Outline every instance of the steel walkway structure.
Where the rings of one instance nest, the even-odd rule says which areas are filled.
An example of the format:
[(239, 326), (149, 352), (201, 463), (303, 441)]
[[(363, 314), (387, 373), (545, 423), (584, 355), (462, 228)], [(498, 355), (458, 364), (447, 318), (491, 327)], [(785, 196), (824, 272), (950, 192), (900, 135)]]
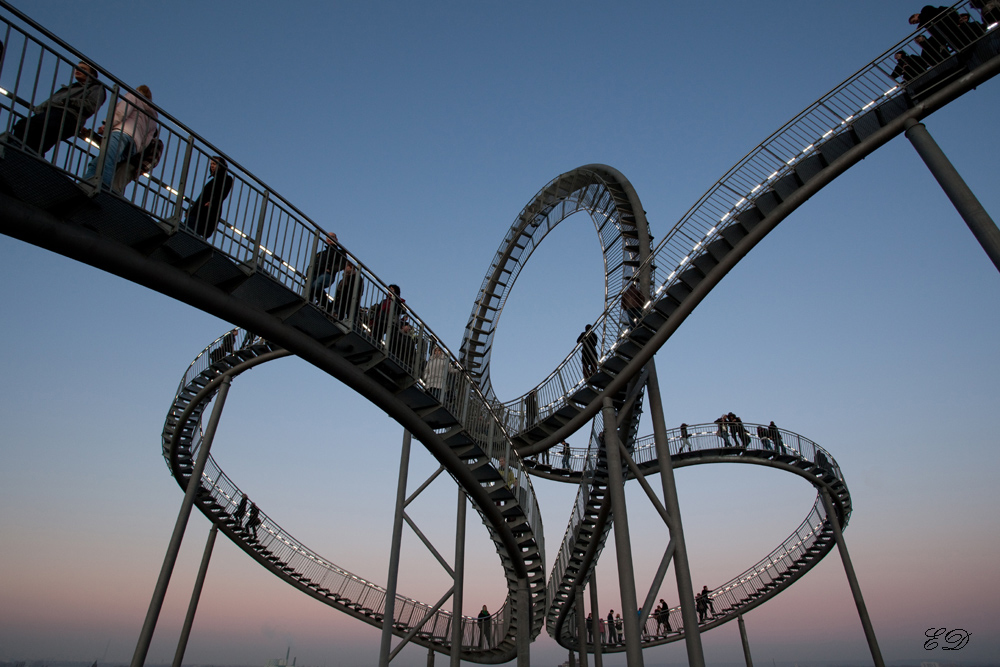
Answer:
[[(577, 647), (567, 586), (586, 584), (609, 528), (599, 414), (606, 398), (613, 402), (625, 446), (642, 468), (657, 470), (647, 439), (635, 436), (652, 356), (727, 272), (798, 206), (853, 165), (919, 121), (1000, 72), (1000, 37), (986, 30), (956, 33), (949, 51), (923, 58), (923, 70), (893, 74), (897, 53), (918, 54), (917, 33), (896, 44), (774, 133), (731, 168), (653, 248), (638, 196), (623, 175), (604, 165), (584, 166), (553, 179), (518, 215), (486, 275), (457, 355), (368, 268), (342, 247), (339, 256), (357, 267), (359, 277), (345, 305), (312, 290), (327, 232), (230, 158), (233, 185), (216, 231), (203, 238), (185, 226), (185, 209), (203, 185), (199, 178), (213, 155), (226, 155), (164, 110), (158, 109), (163, 154), (148, 171), (117, 193), (82, 179), (86, 163), (105, 154), (81, 132), (43, 156), (7, 138), (0, 161), (0, 232), (105, 270), (230, 321), (238, 326), (205, 349), (184, 375), (163, 430), (163, 454), (182, 489), (188, 487), (201, 436), (200, 419), (222, 376), (284, 354), (296, 354), (365, 396), (415, 436), (467, 493), (494, 541), (508, 589), (507, 603), (492, 619), (496, 642), (476, 647), (476, 619), (457, 620), (439, 608), (398, 596), (393, 631), (435, 651), (451, 652), (451, 627), (462, 624), (462, 659), (482, 663), (503, 663), (516, 655), (518, 634), (536, 637), (547, 617), (549, 631), (564, 647)], [(493, 337), (509, 291), (532, 251), (559, 222), (580, 211), (589, 214), (601, 239), (606, 270), (605, 309), (592, 324), (600, 339), (598, 372), (585, 376), (579, 346), (527, 394), (503, 402), (494, 395), (489, 372)], [(252, 534), (235, 515), (241, 491), (213, 461), (199, 480), (199, 509), (231, 539), (267, 569), (309, 595), (375, 626), (382, 626), (386, 589), (340, 568), (293, 538), (262, 511), (260, 525)], [(0, 119), (8, 129), (53, 92), (83, 56), (9, 5), (1, 3), (6, 31), (0, 71)], [(788, 450), (768, 449), (760, 440), (729, 448), (711, 427), (694, 427), (684, 452), (680, 433), (669, 434), (675, 466), (724, 461), (765, 465), (796, 473), (832, 497), (840, 525), (850, 517), (850, 497), (839, 469), (829, 453), (796, 433), (782, 432)], [(717, 626), (773, 597), (815, 564), (831, 547), (830, 518), (818, 501), (800, 527), (763, 560), (712, 592), (716, 614), (704, 627)], [(581, 484), (578, 499), (546, 588), (544, 541), (531, 476)], [(543, 464), (528, 458), (552, 448), (593, 419), (590, 451), (572, 455), (573, 465)], [(434, 348), (440, 348), (454, 367), (444, 391), (432, 392), (422, 377)], [(130, 88), (101, 70), (109, 103), (84, 124), (92, 134)], [(379, 315), (407, 324), (404, 337), (380, 325)], [(680, 638), (675, 634), (642, 640), (649, 646)], [(518, 589), (530, 592), (528, 604), (518, 604)]]

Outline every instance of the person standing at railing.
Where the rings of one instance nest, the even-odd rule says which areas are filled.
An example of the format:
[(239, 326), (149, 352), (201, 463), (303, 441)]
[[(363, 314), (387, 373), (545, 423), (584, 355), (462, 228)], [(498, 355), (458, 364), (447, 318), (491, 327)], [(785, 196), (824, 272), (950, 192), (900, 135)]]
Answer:
[(690, 451), (692, 450), (692, 446), (689, 439), (688, 426), (685, 422), (680, 425), (681, 447), (680, 445), (679, 453), (683, 452), (685, 448)]
[(228, 163), (222, 156), (212, 156), (209, 165), (209, 172), (210, 178), (206, 183), (201, 193), (188, 210), (185, 223), (192, 232), (206, 240), (213, 235), (221, 218), (223, 203), (230, 193), (233, 185), (233, 178), (228, 173)]
[(785, 449), (780, 431), (773, 420), (769, 424), (768, 430), (771, 440), (775, 446), (776, 450), (779, 454), (785, 454)]
[(428, 393), (441, 402), (445, 401), (444, 391), (449, 375), (457, 372), (438, 345), (434, 345), (430, 356), (424, 368), (423, 380), (428, 389)]
[(571, 451), (569, 443), (565, 440), (562, 440), (561, 443), (562, 447), (561, 451), (562, 461), (562, 468), (566, 470), (570, 470), (570, 465)]
[(479, 647), (493, 648), (490, 635), (491, 629), (491, 617), (486, 605), (483, 606), (477, 617), (480, 632)]
[(91, 65), (81, 61), (73, 70), (74, 82), (61, 88), (47, 100), (32, 109), (32, 115), (15, 123), (8, 136), (42, 155), (46, 153), (59, 142), (77, 135), (85, 122), (89, 118), (102, 106), (106, 98), (105, 88), (98, 82), (98, 71)]
[(608, 639), (608, 644), (615, 645), (619, 641), (615, 623), (614, 610), (611, 608), (607, 617)]
[(364, 285), (363, 280), (355, 265), (349, 261), (345, 261), (342, 278), (335, 289), (333, 309), (335, 314), (338, 319), (344, 320), (351, 316), (352, 306), (359, 301), (363, 293)]
[(251, 503), (245, 527), (249, 537), (255, 542), (258, 541), (257, 529), (261, 523), (259, 516), (259, 509), (255, 503)]
[[(156, 110), (148, 103), (152, 101), (152, 95), (148, 86), (141, 85), (136, 88), (138, 95), (128, 92), (120, 99), (115, 108), (109, 133), (104, 137), (102, 149), (105, 154), (101, 182), (105, 188), (111, 186), (118, 163), (129, 159), (133, 154), (143, 151), (156, 135), (158, 127)], [(89, 180), (95, 177), (100, 156), (94, 156), (84, 174), (84, 179)], [(105, 128), (103, 124), (97, 133), (104, 134)]]
[(895, 79), (901, 79), (903, 83), (908, 82), (923, 73), (927, 68), (927, 64), (922, 56), (908, 54), (904, 51), (900, 50), (895, 53), (894, 57), (897, 63), (890, 75)]
[(725, 442), (724, 447), (730, 447), (732, 446), (729, 440), (727, 422), (728, 424), (728, 414), (724, 414), (715, 420), (717, 427), (716, 435), (720, 437)]
[(309, 296), (312, 301), (325, 305), (324, 294), (329, 287), (334, 283), (337, 273), (343, 269), (346, 259), (340, 248), (336, 234), (332, 232), (327, 232), (321, 238), (324, 247), (315, 256), (313, 260), (313, 276), (309, 291)]
[(584, 379), (588, 379), (597, 371), (598, 365), (598, 356), (596, 348), (597, 342), (597, 338), (593, 331), (591, 325), (587, 324), (583, 332), (578, 336), (577, 343), (581, 344), (581, 360)]

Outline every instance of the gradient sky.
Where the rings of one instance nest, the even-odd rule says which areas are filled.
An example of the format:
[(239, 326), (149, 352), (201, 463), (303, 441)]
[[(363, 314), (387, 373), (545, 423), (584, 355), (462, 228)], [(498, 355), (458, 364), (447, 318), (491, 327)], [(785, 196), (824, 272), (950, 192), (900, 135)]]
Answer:
[[(160, 104), (328, 229), (385, 281), (399, 283), (408, 304), (455, 350), (495, 248), (521, 208), (555, 175), (594, 162), (614, 166), (634, 183), (658, 240), (732, 164), (790, 118), (908, 34), (916, 2), (590, 3), (197, 3), (55, 2), (18, 5), (60, 37), (132, 85), (147, 84)], [(997, 517), (1000, 277), (905, 138), (896, 138), (807, 202), (731, 272), (656, 356), (668, 422), (704, 423), (731, 409), (748, 422), (774, 421), (827, 447), (844, 470), (856, 509), (845, 535), (886, 660), (986, 661), (1000, 655), (1000, 521)], [(182, 496), (160, 456), (160, 430), (178, 381), (190, 361), (229, 325), (212, 316), (67, 259), (0, 236), (2, 399), (0, 403), (0, 660), (130, 660)], [(372, 581), (385, 582), (401, 428), (368, 403), (306, 363), (291, 358), (258, 368), (234, 383), (213, 452), (225, 471), (285, 528), (329, 559)], [(374, 664), (380, 632), (288, 588), (223, 538), (218, 542), (185, 662), (260, 665), (290, 648), (300, 666)], [(601, 256), (589, 218), (577, 215), (553, 232), (525, 269), (504, 314), (493, 357), (495, 386), (503, 399), (534, 386), (565, 354), (602, 305)], [(720, 465), (678, 470), (677, 477), (695, 584), (719, 585), (760, 559), (794, 529), (810, 509), (815, 493), (799, 478), (750, 466)], [(839, 557), (835, 552), (787, 591), (745, 617), (755, 663), (865, 660), (868, 652)], [(927, 127), (995, 218), (1000, 216), (997, 162), (1000, 82), (990, 81), (926, 120)], [(198, 514), (192, 520), (148, 661), (170, 662), (209, 524)], [(501, 605), (505, 590), (498, 561), (474, 512), (469, 514), (466, 613)], [(668, 537), (650, 506), (628, 487), (639, 596), (644, 595)], [(443, 553), (453, 553), (455, 485), (442, 478), (417, 503), (412, 513)], [(441, 567), (407, 533), (400, 593), (432, 603), (449, 587)], [(575, 488), (538, 482), (550, 561), (562, 538)], [(741, 663), (738, 629), (732, 622), (703, 636), (708, 664)], [(923, 632), (930, 627), (964, 628), (973, 635), (962, 653), (925, 652)], [(598, 569), (602, 614), (619, 607), (612, 537)], [(558, 665), (566, 654), (544, 632), (532, 649), (533, 665)], [(683, 645), (647, 650), (646, 665), (684, 662)], [(437, 466), (416, 447), (410, 489)], [(393, 664), (424, 665), (425, 650), (411, 646)], [(677, 604), (670, 576), (658, 596)]]

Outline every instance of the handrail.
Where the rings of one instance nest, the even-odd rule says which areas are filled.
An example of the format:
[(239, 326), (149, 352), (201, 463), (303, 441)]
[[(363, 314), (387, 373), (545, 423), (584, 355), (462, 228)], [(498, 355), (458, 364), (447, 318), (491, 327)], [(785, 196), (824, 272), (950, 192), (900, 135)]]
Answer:
[[(832, 476), (835, 481), (807, 473), (815, 487), (838, 485), (846, 496), (846, 487), (842, 471), (832, 455), (813, 441), (792, 431), (762, 424), (744, 423), (743, 437), (731, 428), (721, 429), (716, 422), (686, 426), (687, 435), (679, 428), (667, 430), (668, 449), (676, 467), (704, 462), (708, 463), (727, 460), (768, 465), (771, 458), (779, 459), (785, 469), (797, 469), (796, 464), (810, 463)], [(829, 528), (825, 509), (818, 494), (814, 505), (801, 524), (775, 548), (751, 567), (710, 591), (709, 597), (716, 605), (709, 627), (729, 620), (736, 609), (754, 603), (766, 593), (774, 593), (790, 583), (802, 560), (813, 555), (809, 550)], [(590, 485), (584, 479), (559, 552), (554, 558), (548, 585), (550, 604), (558, 604), (558, 592), (565, 571), (577, 546), (576, 529), (582, 518)], [(658, 644), (683, 638), (680, 606), (668, 609), (670, 636), (658, 634), (658, 622), (650, 614), (642, 633), (644, 643)], [(631, 452), (634, 462), (642, 469), (656, 469), (658, 465), (653, 435), (638, 438)], [(562, 625), (562, 641), (574, 641), (576, 623), (572, 619), (574, 612), (570, 608)], [(838, 497), (835, 502), (842, 512), (841, 525), (846, 527), (851, 514), (850, 504)], [(590, 457), (596, 462), (597, 453), (593, 452)], [(557, 629), (549, 626), (550, 635)]]
[[(213, 456), (209, 455), (200, 485), (211, 497), (200, 496), (200, 502), (215, 503), (217, 520), (223, 515), (239, 527), (222, 523), (228, 534), (246, 550), (267, 561), (303, 586), (343, 607), (373, 618), (381, 616), (385, 608), (386, 589), (337, 565), (311, 549), (284, 529), (259, 507), (259, 522), (252, 535), (244, 523), (246, 508), (243, 516), (238, 516), (243, 492), (221, 468)], [(163, 437), (163, 456), (173, 470), (171, 444), (175, 431), (183, 425), (170, 422), (182, 412), (192, 394), (196, 393), (213, 374), (213, 365), (218, 369), (227, 368), (260, 354), (272, 347), (266, 340), (240, 327), (225, 333), (210, 344), (191, 362), (181, 379)], [(395, 599), (394, 622), (410, 628), (419, 622), (425, 636), (443, 646), (450, 645), (453, 613), (396, 593)], [(490, 616), (490, 646), (494, 647), (504, 640), (509, 623), (509, 610), (506, 604)], [(202, 444), (202, 421), (206, 399), (190, 419), (194, 421), (184, 459), (192, 462)], [(462, 615), (462, 647), (476, 650), (482, 626), (478, 618)]]
[[(655, 301), (681, 281), (680, 275), (692, 265), (691, 261), (743, 215), (758, 205), (773, 206), (774, 187), (791, 176), (799, 165), (821, 152), (821, 148), (873, 117), (881, 106), (903, 97), (925, 94), (935, 82), (935, 68), (947, 68), (960, 56), (969, 57), (976, 45), (988, 41), (995, 50), (1000, 29), (991, 25), (979, 36), (951, 31), (945, 16), (940, 16), (893, 46), (790, 120), (750, 151), (713, 184), (660, 241), (646, 262), (664, 278), (654, 287), (643, 308), (643, 314), (648, 313)], [(568, 397), (585, 385), (578, 343), (547, 376), (525, 394), (503, 403), (504, 414), (516, 414), (528, 393), (535, 392), (538, 397), (540, 421), (563, 405)], [(899, 81), (891, 75), (898, 63), (893, 55), (901, 51), (910, 56), (921, 56), (927, 70), (917, 76), (897, 74)], [(593, 323), (593, 329), (618, 327), (622, 340), (634, 325), (625, 318), (618, 318), (619, 310), (613, 306), (607, 308)], [(952, 51), (933, 52), (921, 49), (918, 39), (925, 38), (925, 29), (951, 39)], [(971, 9), (970, 0), (962, 0), (951, 7), (956, 11)], [(519, 433), (516, 419), (506, 419), (513, 436)], [(601, 363), (614, 352), (613, 347), (600, 359)], [(631, 285), (626, 284), (618, 295), (619, 299)], [(564, 384), (573, 386), (568, 392), (561, 389)]]
[[(210, 155), (222, 155), (230, 163), (228, 172), (235, 182), (222, 210), (223, 231), (204, 239), (210, 247), (231, 259), (248, 274), (261, 273), (308, 300), (311, 295), (305, 280), (315, 259), (313, 248), (322, 247), (326, 232), (266, 184), (155, 103), (149, 103), (159, 116), (159, 139), (164, 145), (162, 156), (145, 181), (126, 184), (119, 195), (160, 223), (165, 231), (176, 234), (191, 234), (176, 216), (177, 204), (187, 200), (206, 179), (190, 178), (182, 185), (182, 175), (207, 172)], [(442, 339), (406, 305), (391, 298), (389, 286), (346, 249), (338, 245), (340, 259), (356, 265), (364, 291), (354, 300), (347, 320), (335, 316), (333, 300), (323, 292), (320, 305), (331, 319), (341, 321), (352, 331), (383, 347), (386, 355), (396, 361), (424, 387), (421, 372), (434, 346), (442, 349), (456, 372), (449, 375), (449, 390), (440, 402), (455, 415), (495, 463), (504, 457), (525, 496), (525, 514), (542, 547), (541, 516), (531, 482), (518, 455), (510, 445), (509, 433), (495, 412), (495, 401), (488, 400)], [(0, 64), (0, 86), (9, 92), (12, 105), (23, 99), (33, 106), (52, 96), (61, 82), (69, 82), (75, 61), (91, 61), (3, 0), (0, 6), (26, 23), (42, 37), (38, 39), (6, 18), (0, 18), (8, 27), (8, 39)], [(81, 183), (86, 162), (95, 157), (92, 144), (77, 137), (52, 149), (48, 162)], [(396, 309), (400, 336), (388, 325), (385, 331), (376, 331), (377, 310), (384, 302)], [(0, 106), (0, 124), (9, 131), (15, 117), (14, 108)], [(96, 135), (97, 119), (107, 115), (100, 109), (82, 127)], [(102, 75), (124, 90), (135, 90), (100, 68)], [(8, 65), (14, 52), (22, 54), (14, 72)], [(102, 142), (96, 158), (105, 153), (107, 142)], [(25, 99), (18, 93), (26, 88), (32, 91)], [(98, 82), (110, 90), (111, 85), (102, 80)]]
[[(9, 132), (21, 118), (29, 125), (39, 121), (32, 109), (71, 82), (76, 61), (93, 62), (2, 0), (0, 6), (16, 20), (0, 14), (0, 24), (6, 25), (5, 46), (0, 62), (0, 87), (7, 92), (0, 107), (0, 129), (7, 129), (5, 150), (18, 150), (35, 160), (44, 161), (81, 185), (81, 190), (101, 199), (115, 197), (142, 211), (164, 231), (170, 251), (182, 254), (209, 251), (229, 261), (244, 279), (259, 278), (286, 289), (299, 296), (298, 308), (314, 304), (341, 330), (363, 338), (402, 370), (422, 392), (435, 396), (421, 376), (434, 347), (442, 350), (454, 372), (448, 373), (446, 390), (434, 399), (458, 420), (462, 430), (488, 456), (486, 464), (498, 469), (502, 458), (518, 486), (518, 503), (537, 545), (539, 560), (544, 561), (544, 537), (541, 515), (532, 483), (494, 407), (440, 337), (401, 300), (394, 297), (388, 285), (343, 246), (336, 244), (335, 282), (344, 285), (347, 263), (357, 268), (349, 309), (338, 311), (330, 283), (315, 290), (309, 276), (314, 276), (327, 233), (274, 190), (157, 104), (148, 104), (155, 112), (162, 153), (146, 174), (134, 174), (136, 181), (120, 167), (111, 189), (85, 178), (85, 166), (93, 160), (100, 167), (111, 142), (92, 143), (101, 119), (110, 118), (112, 94), (89, 118), (81, 118), (75, 133), (40, 156), (36, 146), (24, 146)], [(184, 208), (209, 181), (208, 166), (214, 155), (224, 157), (233, 186), (221, 204), (218, 220), (201, 231), (190, 226), (191, 208)], [(136, 91), (100, 67), (101, 77), (96, 83), (111, 91)], [(540, 593), (533, 595), (533, 604), (541, 604)], [(522, 554), (513, 554), (514, 563), (521, 562)]]

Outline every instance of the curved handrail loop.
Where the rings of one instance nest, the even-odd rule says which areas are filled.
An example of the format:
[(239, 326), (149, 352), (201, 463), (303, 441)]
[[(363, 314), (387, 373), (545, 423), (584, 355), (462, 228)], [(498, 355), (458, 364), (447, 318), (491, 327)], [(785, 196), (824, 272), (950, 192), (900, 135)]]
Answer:
[[(601, 355), (599, 373), (585, 379), (577, 347), (533, 390), (546, 410), (540, 412), (534, 439), (516, 432), (517, 450), (526, 456), (548, 449), (579, 428), (599, 411), (602, 395), (618, 391), (645, 364), (715, 284), (775, 226), (820, 189), (876, 149), (904, 131), (907, 120), (923, 118), (1000, 72), (1000, 30), (994, 27), (981, 33), (962, 33), (940, 54), (924, 54), (926, 69), (915, 76), (896, 73), (896, 53), (919, 54), (923, 29), (905, 38), (790, 120), (728, 170), (687, 212), (661, 240), (646, 262), (657, 268), (657, 277), (636, 324), (626, 323), (616, 342)], [(620, 321), (612, 307), (595, 320), (594, 328), (600, 329), (606, 321)], [(504, 414), (518, 411), (522, 396), (503, 405)], [(940, 29), (941, 17), (923, 27), (927, 30)], [(956, 11), (971, 9), (965, 0), (953, 6)]]
[[(464, 488), (488, 525), (507, 575), (509, 597), (517, 596), (517, 579), (527, 580), (530, 591), (532, 637), (541, 631), (544, 596), (544, 547), (541, 516), (531, 482), (494, 408), (437, 335), (355, 256), (338, 244), (325, 254), (327, 233), (231, 159), (228, 172), (234, 181), (214, 229), (199, 230), (189, 225), (191, 201), (205, 182), (201, 176), (211, 156), (224, 154), (153, 103), (159, 115), (159, 139), (164, 145), (157, 165), (117, 191), (85, 184), (84, 167), (91, 159), (102, 160), (108, 141), (97, 152), (90, 142), (74, 136), (41, 156), (31, 147), (9, 140), (0, 160), (0, 232), (87, 263), (190, 304), (254, 332), (343, 381), (384, 410), (414, 435)], [(51, 96), (83, 57), (2, 0), (0, 6), (18, 18), (0, 17), (8, 30), (0, 73), (0, 121), (8, 128), (31, 113), (30, 108)], [(434, 392), (423, 377), (433, 349), (440, 348), (453, 369), (443, 391)], [(101, 85), (115, 83), (107, 92), (107, 111), (98, 111), (84, 123), (93, 134), (127, 87), (102, 70)], [(517, 481), (517, 498), (501, 485), (500, 458)], [(357, 268), (352, 287), (346, 275), (348, 263)], [(339, 300), (327, 292), (336, 290), (323, 274), (344, 292)]]
[[(209, 455), (195, 502), (203, 514), (240, 548), (272, 573), (294, 587), (328, 605), (374, 626), (382, 628), (387, 592), (385, 588), (344, 569), (312, 550), (282, 527), (261, 508), (252, 527), (243, 491), (226, 475), (213, 456)], [(250, 332), (238, 328), (227, 332), (214, 341), (194, 359), (183, 376), (164, 425), (162, 438), (164, 458), (181, 488), (186, 488), (198, 453), (203, 443), (202, 418), (225, 376), (235, 377), (258, 364), (288, 353)], [(483, 641), (482, 625), (477, 617), (461, 617), (462, 659), (477, 663), (492, 664), (509, 660), (515, 648), (516, 614), (510, 599), (491, 616), (489, 641)], [(393, 633), (401, 637), (413, 632), (412, 642), (446, 654), (450, 651), (454, 618), (451, 611), (396, 594)]]
[[(504, 237), (479, 290), (460, 348), (460, 359), (490, 399), (495, 397), (489, 369), (494, 337), (506, 302), (523, 267), (544, 238), (562, 222), (576, 213), (587, 212), (594, 225), (602, 249), (605, 272), (605, 307), (613, 312), (621, 313), (620, 301), (615, 298), (639, 273), (638, 269), (650, 255), (652, 244), (645, 213), (633, 186), (619, 171), (606, 165), (592, 164), (561, 174), (544, 186), (521, 211)], [(503, 420), (512, 436), (529, 429), (534, 423), (529, 414), (548, 406), (528, 405), (528, 393), (518, 399), (520, 410), (506, 409)], [(595, 332), (601, 350), (610, 346), (618, 336), (618, 328), (606, 326)]]
[[(847, 526), (852, 510), (850, 494), (839, 465), (829, 452), (809, 439), (788, 430), (747, 423), (741, 435), (731, 428), (726, 432), (713, 423), (689, 426), (686, 437), (679, 429), (668, 430), (667, 435), (672, 464), (675, 468), (712, 463), (738, 463), (771, 467), (801, 476), (817, 489), (816, 500), (803, 522), (777, 547), (748, 569), (710, 591), (713, 614), (699, 625), (702, 631), (721, 625), (762, 604), (787, 588), (821, 560), (836, 545), (821, 494), (828, 491), (842, 529)], [(552, 575), (549, 581), (550, 610), (547, 631), (563, 646), (576, 651), (577, 645), (573, 587), (566, 579)], [(670, 609), (661, 626), (651, 614), (642, 631), (642, 643), (645, 648), (684, 639), (680, 609), (678, 605)], [(558, 555), (553, 559), (553, 573), (572, 567), (577, 570), (593, 567), (582, 556), (590, 547), (585, 535), (567, 535)], [(644, 473), (656, 472), (658, 467), (654, 442), (651, 434), (639, 439), (631, 451), (633, 460)], [(624, 645), (603, 646), (604, 653), (625, 651)], [(664, 626), (672, 629), (663, 633)]]

